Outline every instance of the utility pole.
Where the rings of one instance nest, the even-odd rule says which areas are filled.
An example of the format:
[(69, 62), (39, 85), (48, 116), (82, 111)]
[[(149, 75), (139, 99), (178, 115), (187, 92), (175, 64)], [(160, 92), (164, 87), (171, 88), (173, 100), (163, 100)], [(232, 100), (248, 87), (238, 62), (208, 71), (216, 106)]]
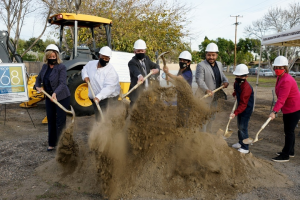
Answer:
[(240, 17), (244, 17), (242, 16), (239, 15), (235, 16), (229, 16), (231, 17), (235, 17), (236, 19), (236, 23), (232, 24), (235, 25), (235, 42), (234, 57), (234, 65), (233, 70), (235, 70), (236, 66), (236, 46), (237, 32), (237, 26), (241, 24), (240, 22), (237, 22), (237, 18)]

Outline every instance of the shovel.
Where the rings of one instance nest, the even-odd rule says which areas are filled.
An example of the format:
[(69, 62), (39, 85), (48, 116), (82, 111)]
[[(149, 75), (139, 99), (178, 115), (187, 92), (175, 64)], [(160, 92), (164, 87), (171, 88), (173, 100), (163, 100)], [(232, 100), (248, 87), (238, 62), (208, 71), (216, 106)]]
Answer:
[[(127, 94), (122, 95), (122, 99), (123, 99), (127, 96), (133, 91), (139, 87), (143, 82), (141, 81), (137, 83), (131, 90), (126, 93)], [(152, 71), (150, 71), (150, 72), (145, 78), (144, 76), (144, 80), (145, 80), (151, 76), (152, 75)]]
[[(99, 102), (95, 101), (94, 101), (100, 114), (102, 120), (104, 121), (103, 113), (99, 105)], [(95, 95), (91, 85), (90, 82), (91, 81), (87, 81), (89, 87), (91, 91), (93, 98), (94, 99), (95, 99)]]
[[(224, 85), (222, 85), (222, 86), (212, 91), (212, 93), (214, 93), (222, 89), (223, 87), (224, 89)], [(204, 99), (210, 96), (210, 94), (207, 94), (200, 99), (200, 100)]]
[(254, 140), (251, 138), (244, 139), (243, 142), (245, 144), (252, 144), (258, 141), (259, 141), (258, 138), (259, 133), (262, 131), (271, 120), (270, 116), (267, 121), (261, 126), (261, 128), (257, 133)]
[[(166, 65), (166, 61), (164, 57), (164, 55), (169, 53), (169, 51), (165, 52), (164, 52), (160, 54), (157, 58), (156, 62), (158, 62), (159, 58), (161, 57), (163, 61), (163, 66), (164, 64), (163, 69), (165, 69)], [(166, 75), (167, 85), (169, 85), (168, 75)]]
[(52, 99), (52, 97), (46, 92), (42, 89), (41, 91), (50, 99), (63, 110), (67, 113), (72, 114), (72, 123), (74, 123), (75, 117), (75, 113), (73, 108), (72, 107), (71, 105), (70, 108), (71, 106), (71, 111), (68, 110), (64, 107), (56, 100)]
[[(224, 135), (224, 137), (228, 138), (232, 135), (233, 131), (228, 131), (228, 129), (230, 122), (232, 119), (233, 118), (229, 117), (229, 120), (227, 125), (226, 128)], [(236, 99), (231, 113), (231, 114), (234, 113), (235, 110), (237, 105), (237, 101)]]

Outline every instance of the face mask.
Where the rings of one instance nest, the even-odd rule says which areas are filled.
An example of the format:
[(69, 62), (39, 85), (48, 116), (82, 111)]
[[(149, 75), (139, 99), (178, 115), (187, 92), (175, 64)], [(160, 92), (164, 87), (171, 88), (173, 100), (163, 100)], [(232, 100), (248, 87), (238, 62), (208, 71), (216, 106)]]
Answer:
[(101, 66), (104, 67), (106, 66), (109, 61), (106, 61), (101, 58), (99, 60)]
[(282, 75), (284, 73), (285, 69), (275, 69), (275, 74), (278, 76)]
[(137, 53), (136, 56), (139, 60), (142, 60), (145, 56), (145, 54), (143, 53)]
[(239, 78), (235, 78), (235, 80), (237, 83), (241, 83), (245, 81), (245, 79)]
[(48, 64), (51, 65), (55, 65), (57, 63), (57, 59), (48, 59)]
[(187, 67), (187, 64), (183, 62), (179, 62), (179, 65), (182, 70), (184, 68)]

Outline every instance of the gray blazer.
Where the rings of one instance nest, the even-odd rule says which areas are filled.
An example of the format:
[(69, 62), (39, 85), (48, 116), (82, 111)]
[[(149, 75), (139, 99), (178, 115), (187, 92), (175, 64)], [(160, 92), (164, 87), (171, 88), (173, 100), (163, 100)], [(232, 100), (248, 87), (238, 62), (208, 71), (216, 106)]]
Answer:
[[(216, 82), (214, 74), (212, 69), (209, 63), (205, 60), (204, 60), (198, 64), (196, 68), (196, 75), (195, 75), (198, 86), (205, 94), (206, 90), (212, 90), (216, 89)], [(221, 83), (228, 82), (228, 80), (224, 74), (223, 72), (223, 68), (221, 62), (217, 61), (216, 61), (220, 72), (221, 78)]]

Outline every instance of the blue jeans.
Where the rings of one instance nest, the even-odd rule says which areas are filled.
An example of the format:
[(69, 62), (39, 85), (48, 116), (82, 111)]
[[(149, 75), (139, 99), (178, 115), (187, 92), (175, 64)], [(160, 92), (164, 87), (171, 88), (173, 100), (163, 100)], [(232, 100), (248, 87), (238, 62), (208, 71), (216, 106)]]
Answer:
[(249, 137), (248, 134), (248, 123), (250, 119), (250, 117), (245, 117), (238, 115), (237, 118), (238, 134), (239, 143), (241, 144), (241, 148), (245, 150), (249, 150), (249, 146), (248, 144), (244, 144), (243, 141), (245, 139)]

